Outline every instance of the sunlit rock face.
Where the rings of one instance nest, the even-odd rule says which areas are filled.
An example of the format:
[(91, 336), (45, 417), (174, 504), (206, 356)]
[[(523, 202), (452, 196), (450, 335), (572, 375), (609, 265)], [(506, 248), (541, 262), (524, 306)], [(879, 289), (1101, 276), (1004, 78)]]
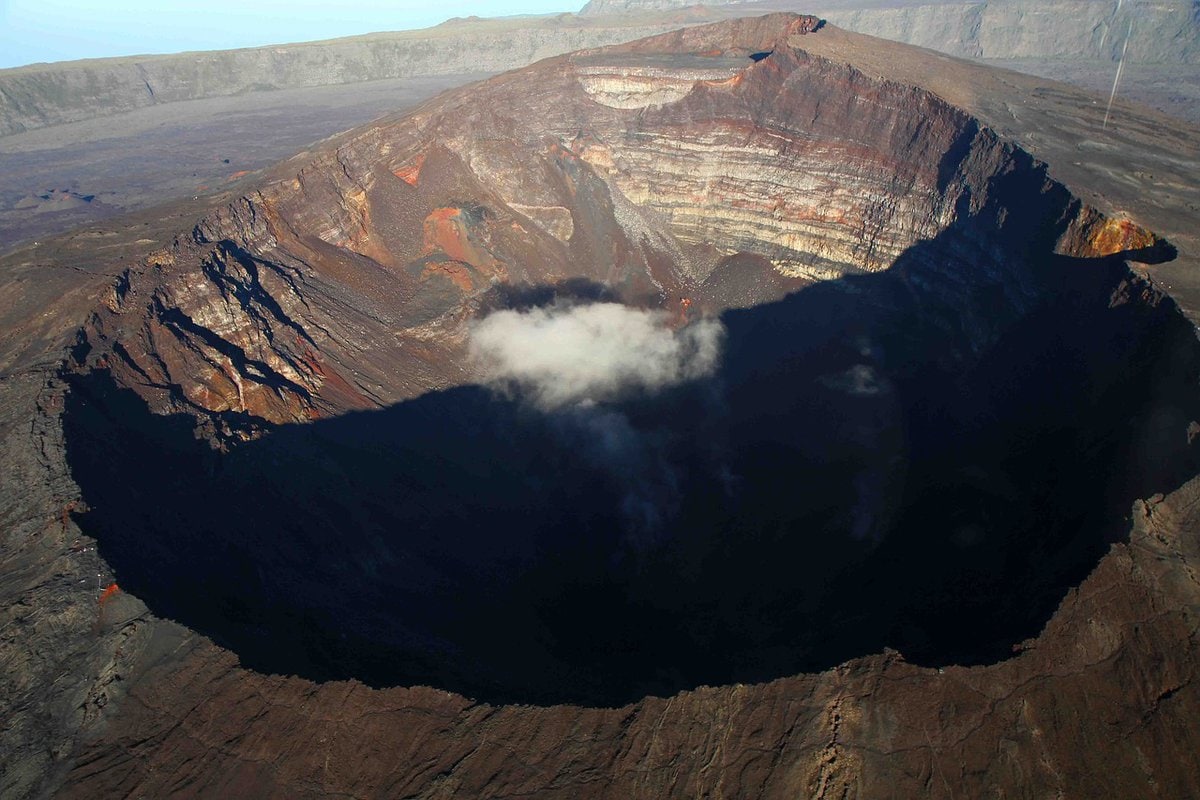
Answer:
[[(132, 271), (94, 323), (96, 344), (112, 341), (114, 370), (159, 407), (241, 413), (272, 422), (298, 420), (391, 402), (469, 379), (461, 354), (468, 322), (493, 287), (584, 279), (602, 284), (628, 302), (715, 311), (779, 297), (811, 282), (885, 270), (906, 250), (952, 229), (988, 261), (1078, 217), (1063, 247), (1091, 256), (1118, 251), (1127, 240), (1153, 245), (1153, 234), (1132, 230), (1121, 234), (1047, 178), (1041, 164), (925, 91), (868, 78), (850, 67), (807, 55), (802, 42), (816, 24), (811, 18), (768, 17), (690, 30), (631, 45), (560, 58), (449, 94), (404, 117), (348, 134), (316, 155), (282, 165), (276, 179), (206, 218), (168, 252)], [(1006, 288), (1012, 302), (1022, 303), (1020, 283)]]

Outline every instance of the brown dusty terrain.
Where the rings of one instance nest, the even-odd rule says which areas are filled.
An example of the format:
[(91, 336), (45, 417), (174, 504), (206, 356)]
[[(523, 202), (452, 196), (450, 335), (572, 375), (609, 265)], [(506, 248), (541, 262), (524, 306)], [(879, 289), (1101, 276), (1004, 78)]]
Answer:
[[(0, 192), (0, 251), (10, 250), (18, 244), (89, 225), (120, 214), (179, 199), (215, 193), (247, 173), (263, 169), (321, 139), (422, 101), (441, 91), (485, 76), (475, 75), (391, 79), (358, 83), (346, 86), (315, 87), (169, 103), (0, 137), (0, 173), (5, 177)], [(65, 193), (90, 199), (71, 203), (57, 202)]]
[[(551, 60), (446, 95), (328, 141), (222, 194), (150, 210), (22, 249), (0, 258), (0, 437), (10, 467), (0, 477), (2, 552), (0, 794), (7, 796), (710, 797), (1184, 797), (1200, 794), (1200, 688), (1195, 680), (1200, 599), (1199, 486), (1191, 444), (1197, 415), (1195, 322), (1200, 311), (1200, 136), (1194, 126), (1118, 103), (1106, 128), (1095, 95), (1027, 76), (780, 15), (707, 27)], [(1109, 532), (1089, 515), (1077, 534), (1101, 550), (1044, 624), (996, 658), (922, 665), (883, 642), (815, 670), (709, 685), (688, 675), (629, 703), (537, 702), (506, 703), (433, 688), (371, 688), (359, 679), (310, 679), (250, 669), (257, 632), (215, 631), (232, 649), (149, 611), (146, 603), (179, 603), (169, 568), (137, 576), (155, 597), (120, 593), (97, 606), (97, 586), (117, 578), (79, 525), (139, 520), (188, 555), (194, 546), (161, 496), (136, 502), (141, 476), (82, 487), (80, 429), (68, 420), (129, 418), (132, 438), (185, 419), (178, 451), (207, 442), (269, 460), (276, 437), (366, 408), (393, 409), (471, 383), (461, 355), (470, 321), (497, 282), (549, 284), (580, 277), (603, 283), (627, 302), (676, 308), (684, 296), (727, 316), (732, 353), (744, 341), (775, 349), (798, 312), (842, 330), (903, 350), (908, 323), (922, 328), (921, 347), (953, 339), (940, 355), (950, 370), (978, 376), (1008, 341), (1035, 362), (1062, 346), (1084, 366), (1123, 356), (1064, 417), (1097, 417), (1096, 450), (1120, 441), (1125, 428), (1159, 429), (1127, 447), (1131, 477), (1083, 447), (1084, 478), (1030, 506), (1030, 548), (1072, 514), (1080, 484), (1120, 483), (1141, 498), (1121, 508)], [(256, 541), (258, 504), (237, 496), (236, 481), (214, 496), (195, 486), (172, 487), (214, 522), (205, 535), (233, 531), (250, 553), (284, 552), (276, 533)], [(140, 549), (169, 564), (170, 549), (116, 523), (101, 542), (129, 571)], [(344, 549), (367, 565), (331, 594), (369, 591), (375, 563), (347, 538)], [(135, 463), (119, 436), (97, 436), (92, 462)], [(548, 654), (547, 688), (569, 697), (571, 671)], [(541, 655), (514, 624), (512, 672)], [(172, 616), (204, 629), (204, 609), (182, 604)], [(405, 654), (406, 619), (379, 623)], [(1122, 395), (1162, 401), (1125, 418)], [(470, 663), (453, 664), (459, 685), (482, 686)], [(342, 616), (332, 627), (352, 637), (363, 622)], [(306, 468), (294, 461), (283, 472), (302, 487)], [(999, 376), (1028, 366), (996, 356)], [(404, 561), (401, 584), (425, 574)], [(343, 606), (314, 597), (313, 614)], [(303, 584), (282, 582), (273, 589), (296, 596)], [(775, 650), (764, 644), (750, 660), (763, 664)], [(869, 327), (893, 313), (906, 325)], [(717, 675), (752, 674), (737, 663)], [(943, 331), (945, 308), (962, 311)], [(210, 572), (212, 596), (228, 591)]]

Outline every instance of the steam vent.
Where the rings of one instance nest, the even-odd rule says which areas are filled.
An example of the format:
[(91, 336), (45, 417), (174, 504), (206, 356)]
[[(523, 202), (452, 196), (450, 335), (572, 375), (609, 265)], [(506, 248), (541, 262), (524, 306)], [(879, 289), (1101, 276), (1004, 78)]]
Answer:
[(5, 451), (3, 690), (11, 712), (0, 736), (11, 790), (68, 797), (1200, 797), (1200, 695), (1197, 684), (1200, 349), (1195, 324), (1199, 150), (1196, 129), (1119, 107), (1104, 127), (1104, 105), (1081, 91), (842, 31), (810, 17), (780, 14), (719, 23), (540, 61), (320, 143), (237, 190), (24, 248), (3, 258), (0, 407)]

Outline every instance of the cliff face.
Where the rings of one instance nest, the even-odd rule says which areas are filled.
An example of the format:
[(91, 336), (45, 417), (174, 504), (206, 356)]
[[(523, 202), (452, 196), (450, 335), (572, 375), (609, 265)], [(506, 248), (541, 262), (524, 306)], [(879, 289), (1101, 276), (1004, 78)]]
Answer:
[(1073, 61), (1116, 62), (1129, 35), (1127, 56), (1131, 63), (1193, 64), (1200, 60), (1200, 29), (1194, 4), (1181, 1), (1124, 4), (1105, 0), (1056, 0), (1050, 4), (1033, 2), (908, 4), (895, 7), (861, 6), (851, 3), (816, 9), (790, 0), (696, 4), (686, 0), (596, 0), (574, 15), (505, 20), (455, 20), (431, 29), (284, 46), (136, 58), (107, 59), (32, 66), (0, 71), (0, 136), (165, 103), (275, 89), (333, 85), (401, 77), (434, 76), (503, 71), (560, 53), (625, 41), (713, 19), (785, 10), (816, 14), (846, 29), (964, 57), (991, 59), (1067, 59)]
[[(1196, 63), (1200, 56), (1200, 32), (1195, 5), (1187, 2), (1123, 3), (1106, 0), (1055, 0), (1051, 2), (948, 2), (877, 5), (850, 2), (806, 5), (788, 0), (762, 0), (737, 3), (715, 1), (703, 3), (712, 13), (753, 14), (786, 9), (815, 14), (844, 29), (936, 50), (961, 57), (995, 59), (1050, 58), (1115, 62), (1121, 55), (1127, 32), (1130, 43), (1126, 54), (1132, 63)], [(600, 16), (694, 6), (690, 0), (593, 0), (582, 9), (581, 16)]]
[(867, 9), (831, 9), (823, 15), (842, 28), (966, 57), (993, 59), (1052, 58), (1114, 62), (1120, 59), (1127, 35), (1130, 42), (1125, 54), (1131, 63), (1195, 64), (1200, 58), (1200, 24), (1194, 3), (1122, 3), (1079, 0), (1075, 2), (996, 2), (924, 5), (901, 8)]
[(333, 41), (260, 48), (175, 55), (104, 59), (32, 66), (0, 71), (0, 136), (165, 103), (275, 89), (345, 84), (390, 78), (488, 73), (514, 69), (551, 55), (623, 41), (677, 27), (679, 21), (661, 20), (638, 26), (623, 22), (591, 24), (585, 21), (537, 18), (521, 21), (452, 22), (429, 30), (372, 35)]
[[(1176, 253), (1151, 227), (1076, 196), (1038, 160), (947, 97), (1010, 109), (1012, 99), (964, 68), (942, 76), (939, 92), (874, 77), (867, 52), (894, 66), (893, 75), (929, 74), (936, 58), (783, 15), (702, 27), (555, 59), (438, 97), (411, 113), (352, 131), (278, 167), (258, 187), (206, 208), (167, 209), (105, 237), (75, 237), (8, 258), (0, 413), (14, 469), (0, 478), (7, 506), (4, 634), (6, 794), (316, 796), (961, 796), (1027, 792), (1183, 796), (1197, 792), (1195, 489), (1200, 345), (1175, 300), (1125, 261), (1160, 262)], [(473, 321), (496, 309), (544, 305), (555, 296), (662, 310), (672, 325), (721, 314), (726, 354), (712, 380), (608, 409), (645, 436), (619, 471), (599, 463), (578, 431), (623, 430), (613, 417), (544, 417), (475, 387), (477, 365), (465, 357)], [(630, 498), (661, 513), (659, 526), (629, 523)], [(96, 579), (123, 587), (97, 603)]]
[[(129, 277), (94, 323), (95, 341), (120, 343), (110, 360), (123, 384), (141, 387), (157, 408), (247, 412), (275, 423), (401, 399), (448, 384), (451, 374), (437, 368), (462, 341), (472, 310), (495, 282), (546, 284), (577, 277), (599, 280), (633, 302), (674, 303), (703, 294), (719, 309), (732, 304), (717, 291), (766, 300), (815, 280), (883, 270), (914, 244), (965, 224), (1007, 200), (993, 196), (997, 176), (1016, 171), (1046, 183), (1042, 168), (963, 114), (922, 90), (872, 81), (856, 71), (781, 45), (776, 18), (727, 25), (738, 37), (732, 44), (715, 40), (709, 28), (561, 59), (490, 81), (487, 103), (463, 89), (398, 121), (350, 136), (309, 163), (288, 166), (294, 177), (276, 180), (211, 215), (173, 249), (153, 256)], [(738, 259), (751, 254), (771, 264), (768, 273), (729, 274)], [(414, 375), (407, 352), (441, 352)], [(1065, 199), (1045, 215), (1068, 219), (1082, 208)], [(671, 48), (682, 53), (664, 61), (653, 48)], [(365, 338), (355, 328), (382, 332)], [(750, 55), (775, 51), (757, 63)]]

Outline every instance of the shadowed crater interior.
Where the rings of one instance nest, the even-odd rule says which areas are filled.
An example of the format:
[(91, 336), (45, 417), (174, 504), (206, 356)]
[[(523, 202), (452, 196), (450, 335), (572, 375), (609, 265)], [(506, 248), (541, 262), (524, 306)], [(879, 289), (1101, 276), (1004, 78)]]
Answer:
[(954, 230), (912, 248), (887, 272), (814, 285), (776, 302), (724, 314), (725, 350), (715, 375), (656, 394), (547, 414), (473, 385), (429, 394), (391, 408), (276, 429), (221, 454), (195, 435), (192, 417), (156, 415), (101, 369), (75, 374), (65, 416), (69, 460), (90, 509), (80, 519), (121, 582), (160, 615), (174, 618), (236, 652), (248, 668), (319, 679), (355, 678), (372, 685), (427, 684), (495, 702), (616, 704), (702, 685), (757, 681), (821, 668), (889, 647), (924, 665), (1002, 660), (1017, 642), (1037, 634), (1066, 592), (1126, 530), (1130, 501), (1168, 488), (1194, 467), (1186, 430), (1198, 411), (1188, 405), (1200, 367), (1190, 326), (1164, 302), (1136, 301), (1138, 287), (1120, 259), (1073, 259), (1050, 254), (1044, 242), (1022, 251), (980, 248), (971, 230)]

